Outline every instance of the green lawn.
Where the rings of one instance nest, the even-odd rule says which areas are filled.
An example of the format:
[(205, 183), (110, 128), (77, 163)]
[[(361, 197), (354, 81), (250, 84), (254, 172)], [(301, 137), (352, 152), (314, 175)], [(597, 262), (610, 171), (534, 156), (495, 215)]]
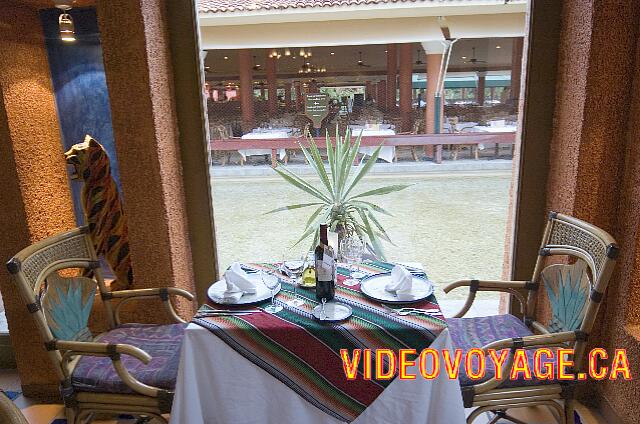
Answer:
[[(430, 174), (410, 175), (370, 176), (361, 183), (360, 191), (369, 190), (383, 185), (405, 183), (415, 184), (404, 191), (370, 199), (395, 215), (392, 217), (380, 216), (380, 220), (396, 245), (385, 244), (386, 257), (393, 261), (412, 261), (422, 263), (431, 279), (439, 286), (462, 278), (499, 279), (502, 269), (511, 172), (486, 172), (466, 175), (454, 174), (438, 175)], [(292, 250), (291, 246), (301, 234), (306, 219), (313, 209), (302, 209), (269, 215), (264, 212), (284, 205), (308, 201), (309, 196), (276, 177), (272, 178), (214, 178), (212, 182), (216, 232), (220, 265), (224, 268), (234, 261), (256, 261), (279, 260), (284, 256), (299, 256), (310, 242), (304, 242)], [(467, 295), (464, 290), (458, 290), (454, 297), (459, 298)], [(436, 295), (443, 296), (439, 289)]]

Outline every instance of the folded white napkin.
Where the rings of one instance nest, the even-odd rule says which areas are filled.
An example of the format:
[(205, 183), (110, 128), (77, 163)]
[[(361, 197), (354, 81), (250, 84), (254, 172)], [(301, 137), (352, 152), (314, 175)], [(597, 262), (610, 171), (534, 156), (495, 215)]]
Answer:
[(214, 299), (215, 300), (220, 303), (225, 304), (234, 304), (238, 302), (243, 295), (245, 293), (239, 290), (234, 292), (229, 292), (225, 291), (219, 296)]
[(256, 284), (241, 267), (240, 263), (236, 262), (231, 265), (231, 267), (224, 273), (224, 278), (226, 282), (226, 289), (222, 296), (226, 303), (230, 303), (237, 302), (243, 294), (252, 294), (256, 293)]
[(396, 265), (392, 270), (391, 275), (391, 281), (385, 286), (385, 290), (389, 292), (395, 293), (399, 300), (411, 300), (415, 298), (414, 294), (412, 293), (413, 277), (411, 273), (404, 267), (400, 265)]

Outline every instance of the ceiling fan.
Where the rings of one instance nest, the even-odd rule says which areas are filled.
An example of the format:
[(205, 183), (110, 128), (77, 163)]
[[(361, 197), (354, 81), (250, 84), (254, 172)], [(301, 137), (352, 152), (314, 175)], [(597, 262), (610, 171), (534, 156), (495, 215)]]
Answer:
[(466, 61), (463, 63), (471, 64), (484, 63), (488, 63), (484, 60), (481, 60), (476, 58), (476, 48), (474, 47), (472, 47), (472, 58), (467, 61)]
[(359, 58), (357, 62), (357, 65), (363, 67), (371, 67), (371, 65), (367, 64), (366, 65), (362, 59), (362, 53), (360, 50), (359, 54)]

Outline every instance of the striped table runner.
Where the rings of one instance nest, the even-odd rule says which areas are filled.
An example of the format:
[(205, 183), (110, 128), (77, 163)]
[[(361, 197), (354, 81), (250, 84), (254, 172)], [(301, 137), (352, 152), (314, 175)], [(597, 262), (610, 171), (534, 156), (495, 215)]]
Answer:
[[(430, 345), (446, 326), (443, 316), (412, 315), (402, 317), (389, 312), (376, 301), (365, 297), (357, 286), (347, 287), (340, 283), (349, 276), (349, 270), (339, 267), (335, 299), (352, 307), (353, 315), (347, 320), (337, 324), (322, 323), (312, 317), (311, 310), (318, 305), (313, 290), (298, 288), (298, 295), (306, 302), (300, 307), (289, 306), (285, 302), (293, 297), (293, 288), (289, 279), (278, 271), (278, 263), (243, 263), (245, 269), (268, 271), (281, 277), (282, 288), (275, 300), (285, 309), (274, 315), (263, 311), (252, 315), (211, 317), (201, 319), (195, 318), (192, 322), (209, 330), (246, 358), (272, 375), (319, 409), (342, 421), (351, 422), (377, 398), (392, 380), (364, 380), (361, 373), (356, 380), (347, 380), (343, 371), (340, 349), (392, 349), (395, 353), (402, 348), (413, 348), (419, 352)], [(380, 262), (370, 262), (358, 266), (359, 270), (369, 275), (390, 272), (394, 264)], [(411, 306), (421, 308), (440, 308), (433, 294), (426, 300)], [(363, 373), (362, 360), (358, 372)], [(265, 306), (269, 301), (258, 306)]]

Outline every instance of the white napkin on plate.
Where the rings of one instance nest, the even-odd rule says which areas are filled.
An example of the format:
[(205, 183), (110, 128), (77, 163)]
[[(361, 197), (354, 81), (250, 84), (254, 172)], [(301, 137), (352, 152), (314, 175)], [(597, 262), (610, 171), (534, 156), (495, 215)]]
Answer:
[(399, 300), (411, 300), (415, 298), (414, 294), (412, 293), (413, 285), (413, 276), (406, 268), (400, 265), (396, 265), (392, 270), (391, 275), (391, 281), (385, 286), (385, 290), (389, 292), (395, 293)]
[(245, 294), (252, 294), (256, 293), (256, 284), (242, 268), (239, 262), (235, 262), (231, 266), (224, 274), (224, 278), (226, 282), (226, 290), (222, 293), (222, 297), (225, 303), (232, 303), (236, 302)]

